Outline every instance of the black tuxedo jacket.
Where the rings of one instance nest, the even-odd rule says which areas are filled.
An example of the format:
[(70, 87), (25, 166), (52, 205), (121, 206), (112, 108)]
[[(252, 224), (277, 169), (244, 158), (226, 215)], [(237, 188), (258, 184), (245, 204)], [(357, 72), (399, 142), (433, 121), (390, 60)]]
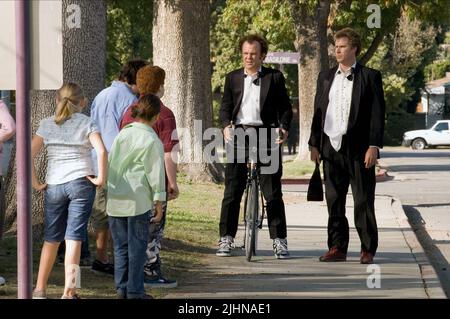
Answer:
[[(279, 71), (274, 69), (262, 67), (259, 77), (259, 83), (261, 87), (260, 98), (260, 115), (264, 126), (272, 126), (277, 127), (281, 126), (285, 130), (289, 131), (290, 125), (292, 118), (292, 107), (286, 89), (284, 75)], [(240, 109), (244, 91), (244, 80), (245, 76), (243, 68), (230, 72), (226, 77), (223, 97), (220, 110), (220, 120), (223, 127), (228, 126), (232, 121), (235, 123), (237, 115)]]
[[(353, 158), (364, 158), (366, 152), (369, 146), (374, 146), (383, 147), (383, 141), (385, 118), (385, 103), (382, 82), (381, 73), (376, 70), (356, 64), (353, 74), (353, 87), (351, 105), (347, 130), (348, 155)], [(338, 66), (325, 71), (320, 72), (317, 83), (317, 89), (314, 104), (314, 112), (309, 143), (309, 145), (318, 148), (322, 154), (323, 148), (323, 132), (326, 114), (329, 101), (329, 92)]]

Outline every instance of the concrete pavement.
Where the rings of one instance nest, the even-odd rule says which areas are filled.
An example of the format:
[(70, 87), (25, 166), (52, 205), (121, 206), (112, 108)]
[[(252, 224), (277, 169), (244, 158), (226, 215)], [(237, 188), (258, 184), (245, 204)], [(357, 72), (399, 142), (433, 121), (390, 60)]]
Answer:
[[(379, 246), (374, 265), (360, 265), (359, 260), (360, 242), (353, 223), (353, 205), (351, 195), (347, 201), (347, 214), (351, 228), (349, 252), (347, 262), (337, 263), (322, 263), (317, 259), (326, 251), (326, 238), (327, 212), (325, 202), (306, 202), (306, 185), (285, 185), (284, 190), (287, 214), (289, 247), (292, 259), (286, 260), (276, 260), (273, 255), (267, 227), (264, 227), (259, 236), (258, 255), (250, 263), (245, 260), (245, 252), (238, 249), (234, 251), (234, 257), (216, 257), (214, 249), (203, 261), (203, 272), (200, 278), (180, 282), (178, 288), (168, 291), (166, 298), (446, 298), (434, 271), (410, 227), (401, 205), (398, 201), (388, 196), (376, 196), (376, 211), (379, 230)], [(236, 241), (242, 241), (243, 231), (241, 226)], [(380, 288), (375, 287), (379, 283)]]
[(427, 149), (422, 151), (414, 151), (404, 147), (387, 147), (382, 150), (380, 165), (386, 168), (391, 179), (389, 182), (377, 184), (377, 195), (388, 194), (400, 199), (404, 210), (415, 233), (421, 245), (424, 249), (439, 278), (447, 297), (450, 297), (450, 214), (450, 148)]

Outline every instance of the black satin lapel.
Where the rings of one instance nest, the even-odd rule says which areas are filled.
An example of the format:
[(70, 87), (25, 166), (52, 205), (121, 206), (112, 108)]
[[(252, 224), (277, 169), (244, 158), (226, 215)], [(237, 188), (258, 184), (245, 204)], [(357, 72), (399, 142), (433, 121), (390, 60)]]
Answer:
[(260, 80), (261, 87), (260, 92), (260, 108), (261, 112), (264, 106), (265, 102), (265, 101), (267, 97), (270, 86), (271, 80), (271, 73), (265, 72), (263, 67)]
[(352, 95), (351, 107), (349, 117), (348, 126), (347, 130), (354, 126), (355, 123), (357, 118), (360, 106), (361, 90), (362, 82), (362, 78), (361, 69), (357, 66), (355, 69), (354, 78), (354, 82), (353, 86)]
[(244, 89), (244, 72), (243, 68), (242, 71), (237, 74), (234, 79), (234, 84), (233, 89), (240, 92), (236, 100), (238, 102), (235, 104), (235, 108), (233, 113), (237, 113), (239, 111), (243, 97)]

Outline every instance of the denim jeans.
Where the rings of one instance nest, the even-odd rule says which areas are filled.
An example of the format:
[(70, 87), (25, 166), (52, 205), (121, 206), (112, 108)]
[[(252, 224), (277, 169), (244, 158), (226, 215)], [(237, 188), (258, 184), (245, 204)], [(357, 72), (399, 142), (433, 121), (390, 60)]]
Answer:
[(114, 255), (115, 267), (114, 276), (118, 296), (119, 295), (125, 296), (129, 299), (141, 298), (145, 295), (144, 282), (144, 266), (146, 259), (146, 251), (149, 234), (149, 212), (137, 216), (127, 217), (117, 217), (109, 216), (109, 223), (114, 245)]
[(48, 242), (60, 242), (66, 239), (70, 240), (83, 241), (87, 235), (87, 226), (91, 212), (96, 190), (95, 185), (90, 182), (85, 176), (62, 184), (48, 185), (45, 194), (45, 212), (44, 221), (45, 225), (44, 240)]

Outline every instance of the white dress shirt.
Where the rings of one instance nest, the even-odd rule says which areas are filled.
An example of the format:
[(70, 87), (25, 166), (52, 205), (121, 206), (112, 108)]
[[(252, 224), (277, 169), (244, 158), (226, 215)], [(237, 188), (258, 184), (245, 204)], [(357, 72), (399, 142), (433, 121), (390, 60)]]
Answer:
[(337, 70), (329, 92), (329, 101), (326, 116), (325, 118), (324, 131), (329, 137), (332, 146), (337, 152), (341, 148), (342, 142), (342, 136), (346, 134), (351, 105), (353, 85), (353, 73), (352, 69), (355, 67), (356, 63), (345, 72), (339, 67)]
[[(244, 71), (245, 76), (244, 81), (244, 89), (243, 96), (240, 109), (237, 115), (236, 120), (236, 124), (259, 126), (263, 124), (260, 114), (261, 109), (260, 102), (260, 88), (261, 80), (257, 78), (260, 71), (261, 73), (261, 67), (257, 73), (253, 75), (249, 75)], [(254, 84), (255, 80), (258, 80), (257, 84)]]

